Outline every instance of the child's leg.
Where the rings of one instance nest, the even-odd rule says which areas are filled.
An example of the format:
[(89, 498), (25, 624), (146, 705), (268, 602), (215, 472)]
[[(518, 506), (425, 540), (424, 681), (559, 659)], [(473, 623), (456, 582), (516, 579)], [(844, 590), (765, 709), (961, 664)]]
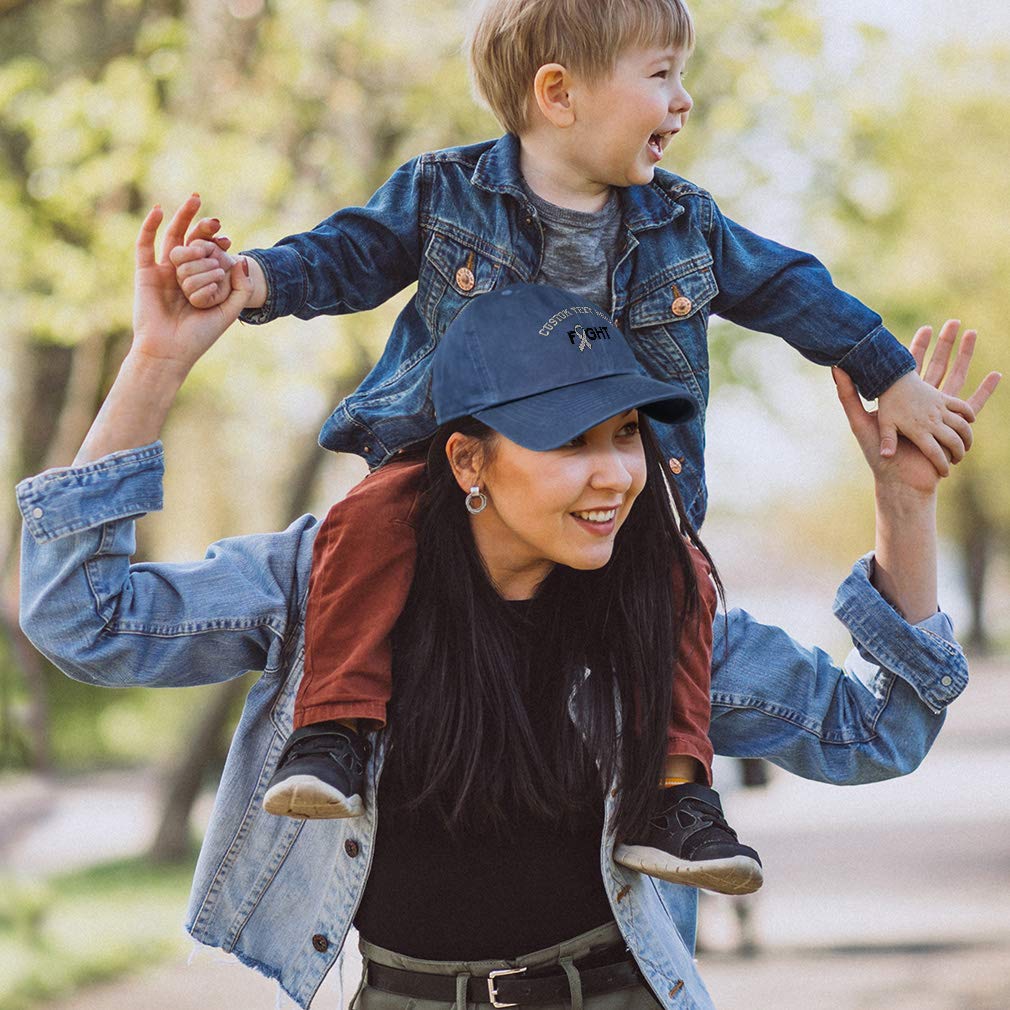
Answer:
[(416, 537), (413, 515), (424, 464), (416, 459), (392, 462), (369, 475), (331, 509), (315, 539), (307, 605), (304, 671), (295, 702), (294, 731), (286, 744), (263, 800), (264, 808), (271, 813), (302, 818), (354, 817), (363, 811), (363, 776), (368, 744), (357, 730), (361, 722), (382, 727), (391, 690), (390, 635), (407, 599), (416, 560)]
[(412, 580), (416, 558), (416, 532), (411, 520), (425, 463), (417, 461), (393, 461), (371, 473), (330, 510), (315, 540), (306, 615), (304, 674), (298, 690), (294, 714), (294, 729), (322, 721), (367, 720), (382, 726), (391, 689), (390, 634), (404, 606)]
[(662, 879), (731, 894), (749, 893), (760, 887), (763, 879), (759, 856), (753, 849), (738, 842), (736, 834), (724, 818), (718, 794), (711, 787), (712, 746), (708, 736), (711, 713), (710, 683), (711, 679), (712, 629), (717, 600), (702, 554), (692, 549), (703, 601), (696, 625), (684, 629), (678, 663), (674, 674), (671, 713), (660, 813), (633, 842), (616, 846), (615, 862)]

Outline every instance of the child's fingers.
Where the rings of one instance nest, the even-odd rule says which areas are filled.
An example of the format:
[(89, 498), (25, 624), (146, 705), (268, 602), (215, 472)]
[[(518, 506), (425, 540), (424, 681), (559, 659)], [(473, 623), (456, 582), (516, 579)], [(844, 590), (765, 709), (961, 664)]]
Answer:
[(183, 292), (191, 302), (195, 294), (208, 286), (215, 287), (225, 278), (226, 272), (219, 267), (213, 270), (204, 272), (181, 281), (180, 286)]
[(230, 237), (221, 235), (222, 236), (215, 236), (213, 240), (218, 247), (224, 251), (227, 251), (232, 246), (232, 241)]
[(937, 473), (942, 478), (949, 476), (950, 470), (950, 464), (947, 453), (942, 445), (932, 435), (928, 435), (921, 441), (915, 443), (933, 466)]
[(945, 426), (938, 431), (935, 436), (940, 445), (944, 448), (951, 462), (958, 463), (964, 458), (972, 443), (971, 425), (958, 415), (952, 413), (948, 413)]
[(950, 358), (950, 354), (954, 344), (960, 324), (960, 320), (947, 320), (941, 328), (933, 353), (922, 377), (930, 385), (939, 388), (947, 369)]
[(968, 402), (957, 397), (948, 394), (944, 394), (944, 405), (947, 411), (951, 411), (961, 416), (969, 423), (974, 423), (976, 419), (976, 414), (972, 407)]
[(183, 263), (176, 268), (176, 277), (182, 280), (213, 271), (224, 272), (217, 261), (213, 259), (202, 258)]
[(219, 300), (218, 295), (218, 283), (215, 282), (196, 289), (191, 293), (187, 293), (187, 298), (194, 307), (199, 308), (210, 308), (217, 304)]
[(909, 348), (916, 362), (916, 371), (921, 374), (923, 369), (923, 364), (928, 347), (931, 340), (933, 331), (931, 326), (925, 325), (918, 329), (912, 339)]
[(169, 254), (169, 259), (172, 264), (178, 268), (183, 264), (192, 261), (206, 258), (206, 253), (200, 248), (188, 245), (180, 245), (172, 249)]
[(185, 241), (187, 245), (195, 239), (212, 239), (221, 226), (220, 220), (216, 218), (202, 218), (190, 229)]
[(136, 268), (144, 268), (156, 265), (154, 246), (155, 239), (158, 228), (163, 220), (164, 214), (160, 205), (155, 205), (148, 213), (143, 222), (135, 244)]
[(942, 387), (942, 392), (955, 396), (959, 394), (965, 381), (973, 354), (977, 337), (977, 331), (970, 329), (963, 334), (951, 369)]
[(990, 372), (982, 381), (973, 394), (969, 397), (968, 402), (976, 414), (980, 413), (986, 402), (995, 390), (1002, 377), (1002, 373), (996, 372)]
[(183, 244), (186, 231), (200, 205), (199, 195), (194, 193), (179, 206), (172, 218), (166, 232), (163, 245), (161, 263), (167, 263), (172, 249)]

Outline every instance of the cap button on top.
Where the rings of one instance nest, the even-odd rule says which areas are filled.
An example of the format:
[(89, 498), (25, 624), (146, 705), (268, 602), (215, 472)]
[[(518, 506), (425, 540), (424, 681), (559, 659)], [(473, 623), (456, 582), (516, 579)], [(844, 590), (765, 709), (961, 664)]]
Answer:
[(690, 299), (682, 295), (675, 298), (671, 306), (674, 315), (682, 317), (688, 315), (691, 311), (692, 307), (692, 303)]
[(469, 291), (474, 287), (475, 279), (473, 272), (468, 267), (462, 267), (457, 270), (455, 277), (457, 285), (462, 291)]
[(678, 458), (674, 457), (669, 459), (669, 466), (672, 473), (676, 475), (681, 473), (682, 469), (682, 462)]

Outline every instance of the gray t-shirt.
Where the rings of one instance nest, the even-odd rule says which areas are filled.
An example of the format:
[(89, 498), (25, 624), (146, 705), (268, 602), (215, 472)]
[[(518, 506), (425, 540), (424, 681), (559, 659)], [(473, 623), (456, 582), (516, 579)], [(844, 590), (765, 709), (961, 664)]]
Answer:
[(577, 293), (609, 315), (611, 303), (611, 276), (615, 262), (622, 221), (618, 193), (613, 189), (605, 206), (599, 212), (585, 212), (559, 207), (544, 200), (532, 191), (524, 182), (524, 189), (537, 210), (544, 230), (544, 252), (542, 266), (535, 281), (552, 285)]

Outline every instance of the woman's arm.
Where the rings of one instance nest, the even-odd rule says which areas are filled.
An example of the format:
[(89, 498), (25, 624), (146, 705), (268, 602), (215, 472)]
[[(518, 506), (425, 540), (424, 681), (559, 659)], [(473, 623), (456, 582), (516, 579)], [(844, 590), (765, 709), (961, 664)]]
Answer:
[[(895, 454), (885, 458), (879, 454), (880, 434), (877, 413), (865, 411), (849, 376), (838, 368), (832, 369), (842, 407), (874, 478), (876, 525), (874, 585), (910, 623), (916, 623), (936, 613), (936, 497), (939, 479), (926, 456), (906, 439), (900, 439)], [(923, 364), (933, 330), (929, 326), (918, 329), (909, 347), (924, 381), (940, 391), (952, 403), (965, 383), (976, 340), (975, 330), (966, 330), (949, 373), (950, 357), (956, 341), (959, 323), (949, 319), (942, 328), (928, 367)], [(938, 408), (937, 422), (956, 430), (967, 452), (972, 443), (972, 423), (1000, 381), (1000, 373), (990, 373), (967, 401), (970, 411), (962, 417), (964, 403), (958, 400), (959, 409)]]
[(249, 288), (244, 273), (234, 281), (239, 290), (217, 309), (194, 310), (178, 288), (168, 254), (181, 240), (197, 206), (191, 199), (178, 210), (168, 230), (161, 264), (154, 260), (154, 238), (163, 214), (157, 207), (147, 216), (138, 239), (133, 343), (114, 384), (72, 466), (50, 470), (19, 483), (16, 497), (24, 519), (21, 579), (21, 625), (36, 646), (71, 677), (106, 686), (146, 685), (179, 686), (224, 680), (250, 669), (271, 669), (277, 665), (290, 628), (297, 625), (307, 586), (316, 521), (306, 516), (283, 533), (230, 539), (213, 544), (202, 561), (185, 564), (129, 564), (135, 545), (134, 517), (162, 507), (163, 452), (157, 438), (175, 395), (192, 366), (236, 317)]
[[(823, 650), (801, 647), (781, 629), (760, 624), (740, 609), (716, 618), (713, 665), (711, 737), (718, 753), (765, 758), (801, 776), (840, 784), (870, 781), (908, 773), (923, 759), (943, 723), (944, 709), (967, 684), (967, 665), (946, 615), (937, 612), (935, 503), (938, 479), (934, 466), (904, 438), (893, 457), (881, 459), (876, 415), (864, 410), (848, 375), (835, 373), (840, 400), (874, 476), (877, 522), (875, 553), (860, 560), (838, 591), (833, 611), (851, 633), (856, 648), (841, 668)], [(947, 368), (958, 325), (947, 323), (923, 378), (939, 389)], [(965, 380), (976, 336), (968, 330), (942, 391), (956, 394)], [(968, 401), (976, 416), (1001, 378), (991, 372)], [(929, 329), (919, 330), (910, 347), (921, 370), (929, 341)], [(963, 434), (965, 446), (971, 446), (971, 427)]]

